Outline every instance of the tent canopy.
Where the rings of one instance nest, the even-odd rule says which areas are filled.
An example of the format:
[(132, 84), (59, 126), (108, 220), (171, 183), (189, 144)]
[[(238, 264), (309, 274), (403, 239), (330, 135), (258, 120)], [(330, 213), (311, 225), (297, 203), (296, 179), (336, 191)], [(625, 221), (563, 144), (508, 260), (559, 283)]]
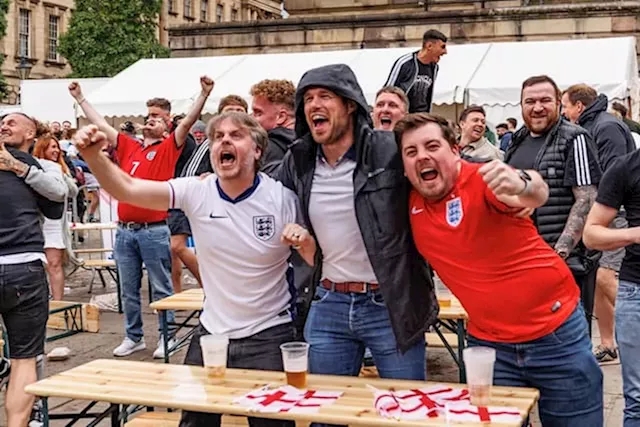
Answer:
[(21, 87), (20, 91), (22, 112), (44, 122), (50, 122), (55, 121), (59, 122), (68, 121), (75, 125), (76, 121), (76, 113), (74, 107), (74, 101), (68, 91), (69, 84), (73, 81), (77, 81), (81, 84), (85, 96), (89, 95), (95, 90), (109, 81), (109, 78), (92, 78), (90, 79), (59, 79), (25, 80), (21, 81)]
[[(513, 107), (519, 104), (521, 84), (527, 77), (538, 74), (549, 74), (563, 88), (574, 83), (582, 82), (592, 85), (612, 99), (638, 99), (638, 69), (634, 37), (591, 39), (557, 41), (492, 43), (449, 46), (447, 55), (442, 58), (435, 88), (434, 105), (478, 104), (490, 107)], [(289, 79), (296, 84), (306, 70), (326, 64), (343, 63), (350, 65), (356, 74), (368, 101), (372, 105), (376, 92), (384, 85), (394, 60), (418, 48), (403, 48), (371, 49), (294, 53), (258, 54), (250, 55), (140, 60), (88, 95), (88, 99), (101, 114), (108, 117), (146, 115), (146, 100), (155, 97), (163, 97), (171, 100), (174, 113), (185, 113), (200, 91), (199, 77), (205, 73), (215, 80), (216, 86), (204, 109), (205, 114), (215, 112), (220, 99), (229, 94), (236, 94), (249, 99), (249, 90), (254, 83), (266, 78)]]

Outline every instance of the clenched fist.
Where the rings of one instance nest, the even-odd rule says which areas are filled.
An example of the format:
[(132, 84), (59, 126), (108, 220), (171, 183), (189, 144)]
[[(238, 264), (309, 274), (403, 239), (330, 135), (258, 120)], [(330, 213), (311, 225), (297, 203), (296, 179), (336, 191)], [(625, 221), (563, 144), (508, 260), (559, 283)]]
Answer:
[(207, 96), (210, 94), (214, 87), (214, 81), (210, 78), (207, 76), (202, 76), (200, 79), (201, 88), (203, 93)]
[(99, 154), (107, 146), (108, 140), (106, 134), (98, 130), (98, 128), (94, 125), (90, 125), (84, 127), (77, 131), (73, 139), (74, 144), (81, 154), (85, 157)]
[(84, 99), (83, 94), (79, 83), (75, 81), (69, 85), (69, 91), (73, 98), (77, 100)]
[(478, 171), (487, 185), (495, 195), (506, 195), (511, 196), (521, 194), (526, 188), (526, 184), (515, 169), (499, 160), (494, 160), (482, 166)]
[(299, 225), (294, 223), (290, 223), (285, 225), (283, 232), (281, 236), (281, 242), (287, 245), (291, 246), (295, 249), (301, 248), (313, 243), (313, 238), (308, 231), (303, 227)]

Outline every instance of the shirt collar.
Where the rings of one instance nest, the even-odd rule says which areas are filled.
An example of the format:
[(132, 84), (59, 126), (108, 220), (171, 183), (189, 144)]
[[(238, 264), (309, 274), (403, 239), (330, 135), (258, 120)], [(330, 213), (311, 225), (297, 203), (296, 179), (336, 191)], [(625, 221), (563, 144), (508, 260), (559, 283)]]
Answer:
[(219, 194), (222, 199), (233, 204), (240, 202), (250, 197), (255, 191), (260, 183), (260, 174), (256, 173), (253, 184), (236, 198), (234, 199), (229, 196), (225, 193), (221, 187), (218, 178), (216, 181), (216, 186)]
[[(355, 162), (356, 161), (356, 157), (355, 144), (352, 144), (345, 154), (339, 158), (337, 162), (335, 163), (337, 164), (341, 162), (345, 159), (347, 159)], [(324, 162), (326, 162), (326, 158), (322, 149), (322, 146), (319, 146), (317, 151), (317, 155), (318, 159)]]

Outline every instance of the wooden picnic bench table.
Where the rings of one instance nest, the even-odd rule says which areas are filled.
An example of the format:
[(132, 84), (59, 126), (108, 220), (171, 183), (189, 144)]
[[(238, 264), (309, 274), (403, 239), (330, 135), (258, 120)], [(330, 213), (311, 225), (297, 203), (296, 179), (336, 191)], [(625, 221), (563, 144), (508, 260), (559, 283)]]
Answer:
[[(318, 413), (295, 413), (291, 412), (261, 413), (250, 412), (248, 408), (235, 404), (233, 400), (267, 384), (274, 388), (286, 384), (285, 374), (281, 372), (233, 369), (227, 369), (223, 382), (211, 383), (203, 367), (117, 360), (95, 360), (27, 386), (26, 391), (42, 398), (45, 415), (44, 427), (48, 427), (51, 419), (72, 419), (71, 425), (83, 418), (95, 417), (100, 420), (111, 417), (113, 427), (126, 421), (131, 412), (131, 407), (156, 407), (234, 415), (351, 425), (356, 426), (370, 425), (407, 427), (438, 426), (446, 425), (445, 417), (429, 418), (422, 420), (404, 420), (386, 419), (378, 416), (374, 407), (373, 392), (369, 389), (369, 385), (381, 390), (419, 389), (437, 385), (427, 382), (319, 375), (308, 375), (308, 388), (320, 391), (336, 391), (344, 393), (334, 404), (321, 407)], [(491, 406), (505, 406), (518, 408), (521, 416), (520, 422), (495, 424), (491, 425), (520, 427), (528, 416), (539, 396), (536, 389), (509, 387), (492, 387)], [(89, 407), (77, 414), (48, 414), (48, 399), (52, 397), (90, 401)], [(104, 413), (88, 413), (97, 402), (106, 402), (111, 405)], [(463, 423), (455, 426), (477, 427), (489, 425), (478, 423)], [(444, 384), (454, 389), (464, 388), (462, 384)]]
[[(181, 329), (192, 326), (188, 323), (197, 316), (203, 307), (204, 293), (201, 288), (184, 291), (151, 303), (150, 307), (160, 313), (161, 331), (164, 338), (165, 354), (164, 359), (165, 363), (169, 363), (171, 353), (187, 343), (192, 334), (193, 330), (177, 339), (178, 334)], [(452, 297), (450, 305), (446, 306), (441, 305), (437, 323), (434, 334), (438, 337), (432, 337), (427, 334), (426, 340), (430, 343), (441, 342), (455, 361), (459, 368), (461, 383), (466, 381), (462, 352), (465, 347), (466, 333), (466, 324), (468, 316), (458, 299)], [(166, 314), (167, 310), (188, 311), (192, 313), (183, 321), (169, 324)], [(171, 338), (176, 338), (176, 344), (170, 344)], [(451, 343), (453, 336), (457, 339), (457, 343)], [(442, 329), (450, 331), (452, 333), (443, 333)], [(176, 327), (173, 331), (168, 330), (172, 326)], [(457, 352), (452, 348), (457, 345)]]

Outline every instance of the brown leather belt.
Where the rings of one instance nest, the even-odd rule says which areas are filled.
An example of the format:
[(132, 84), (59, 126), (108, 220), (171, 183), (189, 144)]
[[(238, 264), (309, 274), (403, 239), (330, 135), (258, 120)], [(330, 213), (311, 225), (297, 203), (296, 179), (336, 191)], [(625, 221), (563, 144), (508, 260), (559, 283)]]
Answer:
[(320, 283), (322, 287), (328, 290), (340, 293), (365, 293), (369, 291), (379, 290), (379, 285), (370, 283), (362, 282), (346, 282), (336, 283), (331, 281), (327, 279), (323, 279)]

